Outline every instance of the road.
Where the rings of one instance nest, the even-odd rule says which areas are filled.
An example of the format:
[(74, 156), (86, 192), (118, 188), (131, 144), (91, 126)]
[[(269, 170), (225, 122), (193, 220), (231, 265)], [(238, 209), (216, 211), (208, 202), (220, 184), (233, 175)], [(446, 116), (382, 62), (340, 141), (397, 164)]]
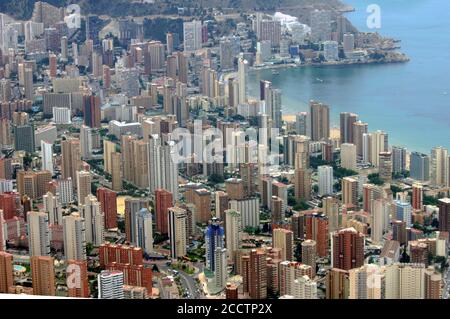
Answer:
[[(203, 294), (198, 292), (200, 290), (198, 285), (195, 279), (196, 275), (190, 275), (183, 271), (177, 269), (181, 284), (183, 289), (187, 289), (189, 293), (189, 297), (186, 299), (202, 299), (204, 298)], [(161, 273), (162, 272), (169, 274), (172, 269), (166, 265), (167, 259), (162, 261), (152, 261), (151, 264), (156, 264)], [(165, 299), (165, 292), (161, 291), (161, 298)], [(195, 267), (199, 268), (200, 272), (202, 271), (202, 267), (198, 267), (196, 264)], [(162, 287), (162, 285), (159, 286)]]

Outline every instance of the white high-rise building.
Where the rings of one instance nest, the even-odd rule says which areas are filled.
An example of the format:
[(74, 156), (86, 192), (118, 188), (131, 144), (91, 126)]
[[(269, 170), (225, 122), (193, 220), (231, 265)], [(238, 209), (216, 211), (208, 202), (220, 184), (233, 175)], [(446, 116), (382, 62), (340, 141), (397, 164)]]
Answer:
[(93, 147), (92, 133), (93, 129), (89, 127), (83, 124), (80, 130), (80, 137), (81, 155), (82, 159), (87, 160), (91, 158)]
[(310, 279), (310, 278), (306, 275), (294, 280), (292, 287), (292, 291), (294, 299), (318, 299), (317, 292), (317, 283)]
[(81, 216), (85, 219), (86, 233), (86, 241), (92, 244), (97, 247), (101, 245), (104, 241), (104, 213), (101, 212), (100, 204), (97, 199), (94, 195), (91, 194), (86, 197), (84, 201), (84, 205), (80, 205)]
[(49, 192), (43, 196), (44, 211), (49, 215), (49, 222), (51, 225), (56, 224), (61, 225), (63, 216), (61, 204), (60, 204), (58, 195), (53, 195), (53, 193)]
[(149, 152), (148, 156), (149, 186), (150, 193), (154, 193), (155, 189), (166, 189), (172, 193), (174, 199), (178, 199), (178, 163), (174, 163), (173, 156), (176, 151), (176, 146), (174, 142), (170, 141), (162, 144), (161, 138), (157, 135), (150, 135), (149, 144), (148, 148)]
[(41, 140), (41, 144), (42, 164), (42, 170), (46, 170), (50, 172), (51, 172), (52, 176), (54, 174), (53, 159), (53, 144), (45, 141)]
[(225, 288), (227, 281), (227, 249), (221, 247), (217, 247), (214, 252), (215, 263), (214, 270), (214, 278), (215, 288), (220, 291), (221, 291)]
[(363, 134), (363, 141), (362, 145), (363, 149), (363, 160), (367, 163), (369, 163), (376, 167), (380, 166), (379, 165), (379, 154), (382, 152), (388, 152), (388, 134), (382, 131), (375, 131), (377, 132), (367, 133)]
[(57, 191), (59, 195), (59, 200), (62, 205), (66, 205), (73, 202), (73, 183), (71, 178), (70, 177), (67, 179), (59, 179), (58, 182)]
[(250, 199), (236, 200), (231, 200), (229, 203), (229, 208), (236, 211), (240, 212), (241, 216), (241, 226), (243, 229), (247, 227), (259, 227), (260, 221), (259, 209), (260, 205), (260, 198), (248, 198)]
[(171, 258), (176, 259), (180, 257), (185, 256), (187, 252), (186, 248), (187, 244), (187, 223), (188, 223), (186, 210), (178, 207), (173, 207), (168, 209), (168, 230), (171, 250)]
[(241, 57), (238, 62), (238, 76), (239, 90), (239, 94), (238, 103), (241, 104), (245, 104), (247, 101), (247, 80), (248, 70), (249, 64), (248, 66), (248, 61), (244, 59)]
[(153, 244), (152, 213), (146, 208), (142, 208), (136, 215), (136, 219), (135, 223), (136, 227), (136, 239), (135, 241), (137, 246), (142, 248), (146, 254), (150, 254), (153, 250)]
[(272, 128), (281, 130), (282, 126), (282, 104), (281, 100), (282, 96), (281, 91), (277, 89), (273, 89), (270, 85), (265, 92), (266, 96), (265, 97), (265, 103), (266, 113), (272, 120)]
[(386, 283), (386, 299), (424, 299), (425, 289), (425, 264), (408, 264), (396, 263), (386, 267), (386, 273), (385, 277)]
[(431, 184), (434, 186), (443, 187), (448, 186), (449, 182), (449, 160), (448, 149), (441, 147), (436, 147), (431, 150), (431, 161), (430, 166)]
[(123, 288), (124, 282), (124, 276), (123, 272), (119, 271), (111, 271), (103, 270), (98, 276), (98, 299), (124, 299), (124, 292)]
[(376, 264), (369, 264), (361, 267), (349, 270), (349, 299), (384, 299), (384, 295), (385, 291), (384, 269)]
[(202, 48), (202, 22), (200, 21), (194, 20), (190, 22), (184, 22), (183, 24), (184, 40), (184, 51), (188, 52), (192, 52)]
[(347, 169), (351, 170), (356, 171), (357, 167), (357, 156), (356, 145), (347, 143), (343, 143), (345, 144), (341, 144), (340, 151), (341, 149), (341, 167)]
[(270, 60), (272, 56), (272, 49), (271, 42), (268, 40), (262, 40), (264, 41), (259, 41), (257, 44), (257, 51), (260, 55), (262, 62), (266, 62)]
[(86, 260), (86, 245), (85, 224), (85, 220), (77, 213), (72, 213), (71, 215), (63, 217), (63, 223), (64, 245), (64, 253), (66, 260)]
[(45, 24), (36, 22), (30, 21), (28, 21), (24, 23), (24, 27), (25, 41), (28, 42), (37, 38), (43, 35), (44, 31), (44, 25)]
[(27, 217), (28, 219), (28, 231), (29, 249), (29, 253), (30, 257), (37, 256), (50, 256), (50, 242), (49, 223), (48, 214), (44, 212), (29, 212)]
[(240, 249), (240, 247), (242, 232), (241, 215), (238, 211), (229, 209), (225, 211), (225, 234), (227, 253), (227, 257), (230, 261), (234, 260), (234, 256), (236, 251)]
[(0, 179), (0, 194), (7, 192), (13, 192), (14, 187), (13, 186), (13, 181), (11, 180)]
[(333, 167), (329, 166), (319, 166), (318, 169), (319, 191), (319, 196), (330, 195), (334, 194), (333, 193)]
[(382, 244), (383, 240), (383, 236), (387, 229), (390, 222), (389, 216), (390, 212), (390, 206), (389, 202), (383, 199), (377, 199), (372, 201), (371, 218), (372, 216), (371, 227), (371, 239), (374, 244)]
[(53, 118), (53, 122), (56, 124), (71, 124), (71, 109), (67, 107), (54, 107), (52, 108)]

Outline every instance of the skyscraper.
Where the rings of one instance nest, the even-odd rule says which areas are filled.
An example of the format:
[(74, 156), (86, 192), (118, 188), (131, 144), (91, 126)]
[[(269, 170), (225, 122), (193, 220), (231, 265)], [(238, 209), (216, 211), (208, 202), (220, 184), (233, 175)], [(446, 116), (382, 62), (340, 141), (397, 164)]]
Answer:
[(178, 207), (172, 207), (168, 209), (169, 221), (168, 219), (169, 227), (169, 234), (171, 259), (176, 259), (185, 256), (187, 252), (186, 250), (187, 242), (187, 235), (186, 231), (187, 227), (187, 214), (186, 210)]
[(331, 30), (332, 32), (331, 23), (331, 12), (324, 10), (315, 10), (311, 12), (311, 17), (310, 15), (311, 25), (311, 40), (314, 42), (320, 42), (327, 41), (331, 40)]
[(439, 231), (445, 231), (449, 232), (450, 230), (450, 199), (448, 198), (442, 198), (444, 199), (439, 199)]
[(55, 78), (57, 75), (57, 58), (55, 54), (49, 54), (49, 70), (50, 74), (49, 74), (51, 78)]
[(118, 192), (122, 191), (123, 186), (122, 173), (121, 175), (122, 167), (122, 158), (121, 154), (117, 152), (113, 152), (111, 155), (112, 183), (112, 190)]
[(92, 128), (100, 128), (101, 126), (101, 110), (100, 112), (101, 105), (100, 96), (86, 95), (83, 98), (83, 110), (84, 124), (89, 127)]
[(87, 261), (73, 260), (67, 260), (67, 268), (66, 272), (68, 289), (68, 296), (72, 298), (89, 298), (90, 293), (89, 288), (88, 274)]
[(425, 299), (441, 299), (441, 287), (442, 275), (439, 273), (435, 271), (433, 267), (430, 267), (425, 270), (424, 277), (424, 287), (425, 291), (424, 296)]
[(324, 257), (328, 256), (329, 240), (329, 224), (327, 216), (323, 214), (305, 214), (306, 235), (306, 239), (313, 240), (316, 242), (317, 252), (317, 256)]
[(341, 167), (350, 170), (356, 171), (357, 167), (357, 149), (356, 145), (352, 144), (344, 143), (345, 144), (341, 144), (340, 151), (341, 149)]
[(386, 299), (423, 299), (425, 290), (424, 281), (424, 276), (425, 268), (423, 264), (410, 264), (397, 263), (386, 266), (386, 272), (385, 276), (386, 286)]
[(172, 193), (174, 199), (178, 199), (178, 163), (175, 163), (173, 154), (176, 152), (176, 146), (173, 141), (167, 142), (162, 142), (160, 136), (156, 135), (151, 135), (149, 140), (148, 153), (148, 168), (149, 189), (151, 193), (160, 188), (165, 189)]
[(50, 243), (49, 224), (48, 217), (47, 213), (43, 212), (35, 212), (33, 211), (28, 213), (27, 219), (28, 221), (28, 232), (29, 248), (29, 252), (30, 256), (50, 256)]
[(287, 260), (292, 261), (293, 259), (293, 242), (294, 244), (293, 232), (289, 230), (288, 230), (280, 228), (273, 230), (273, 248), (276, 248), (281, 249), (281, 256), (282, 260)]
[(112, 163), (111, 154), (115, 152), (116, 152), (116, 145), (113, 141), (103, 140), (103, 151), (104, 169), (106, 173), (112, 174)]
[(34, 92), (33, 73), (33, 69), (31, 68), (26, 67), (24, 71), (24, 76), (25, 74), (24, 81), (24, 97), (28, 100), (33, 100), (34, 96)]
[(78, 171), (77, 170), (76, 175), (77, 195), (78, 203), (82, 203), (85, 197), (86, 198), (90, 193), (91, 195), (91, 189), (92, 177), (90, 172), (88, 171)]
[(384, 275), (381, 268), (375, 264), (369, 264), (361, 267), (349, 270), (349, 299), (384, 299)]
[(344, 177), (342, 180), (342, 203), (345, 205), (352, 205), (356, 207), (358, 206), (359, 199), (358, 196), (358, 180), (350, 177)]
[(83, 203), (80, 207), (81, 215), (85, 221), (85, 234), (87, 243), (92, 243), (96, 247), (100, 246), (104, 241), (104, 229), (105, 231), (104, 222), (104, 215), (101, 211), (100, 204), (97, 199), (94, 195), (90, 194), (85, 199)]
[(280, 46), (281, 36), (281, 23), (282, 22), (271, 19), (262, 19), (262, 20), (258, 22), (258, 24), (257, 37), (259, 41), (270, 41), (271, 46), (274, 47), (278, 47)]
[(311, 131), (311, 140), (316, 141), (325, 140), (329, 138), (330, 134), (330, 119), (329, 108), (327, 105), (313, 101), (311, 101), (310, 104)]
[(225, 233), (227, 253), (228, 260), (230, 261), (234, 260), (235, 252), (240, 249), (241, 240), (242, 232), (241, 215), (238, 211), (229, 209), (231, 210), (225, 210), (225, 218), (226, 220)]
[(47, 256), (31, 256), (31, 268), (33, 288), (33, 295), (50, 296), (55, 296), (55, 282), (54, 261), (53, 257)]
[(349, 295), (349, 275), (348, 271), (336, 268), (332, 268), (328, 273), (326, 279), (326, 299), (348, 299)]
[(333, 183), (334, 178), (333, 175), (333, 167), (329, 166), (320, 166), (318, 167), (319, 189), (319, 196), (330, 195), (334, 194), (333, 193), (333, 188), (334, 184)]
[(390, 152), (380, 152), (379, 155), (379, 175), (382, 180), (386, 182), (391, 182), (392, 180), (392, 153)]
[(205, 232), (206, 257), (206, 267), (211, 270), (215, 270), (215, 258), (214, 256), (216, 248), (224, 248), (224, 228), (220, 225), (220, 221), (215, 218), (213, 218), (210, 222)]
[(356, 121), (358, 122), (353, 123), (353, 144), (355, 144), (357, 149), (357, 155), (360, 160), (363, 156), (363, 138), (364, 134), (368, 133), (368, 124), (360, 121)]
[(431, 184), (435, 186), (447, 186), (449, 173), (449, 169), (448, 150), (442, 147), (436, 147), (431, 150), (431, 166), (430, 170), (431, 174)]
[(313, 240), (306, 240), (301, 244), (302, 256), (302, 262), (305, 264), (310, 266), (312, 271), (311, 279), (314, 279), (316, 272), (316, 259), (317, 255), (316, 250), (316, 242)]
[(222, 291), (225, 288), (228, 274), (227, 269), (227, 249), (220, 247), (216, 247), (214, 253), (214, 279), (215, 287), (218, 291)]
[(80, 138), (81, 156), (83, 160), (89, 160), (91, 157), (93, 150), (93, 130), (89, 127), (85, 125), (82, 125), (80, 129)]
[(64, 245), (64, 252), (66, 260), (86, 260), (86, 243), (85, 224), (85, 220), (77, 213), (72, 213), (71, 215), (63, 217), (63, 223)]
[(13, 255), (6, 252), (0, 251), (0, 293), (8, 293), (8, 288), (14, 284), (13, 269)]
[(309, 169), (296, 169), (295, 172), (295, 178), (294, 182), (295, 192), (295, 197), (299, 200), (309, 201), (311, 198), (311, 173)]
[(117, 193), (106, 188), (97, 188), (97, 198), (100, 203), (101, 210), (104, 214), (105, 218), (105, 228), (110, 229), (117, 228)]
[(202, 48), (202, 22), (200, 21), (194, 20), (191, 22), (184, 22), (183, 24), (184, 40), (184, 51), (188, 52), (195, 51)]
[(138, 247), (141, 247), (145, 253), (150, 254), (153, 250), (153, 230), (152, 215), (150, 211), (146, 208), (142, 208), (136, 215), (136, 239), (135, 241)]
[(332, 267), (347, 270), (354, 268), (361, 267), (364, 263), (364, 235), (358, 232), (353, 228), (348, 228), (333, 232), (332, 235), (332, 241), (331, 245), (332, 249)]
[(172, 193), (164, 189), (157, 189), (155, 192), (155, 199), (156, 227), (156, 231), (162, 234), (168, 234), (168, 208), (173, 207), (174, 202), (173, 201)]
[(61, 173), (63, 179), (72, 178), (73, 181), (76, 177), (76, 172), (81, 169), (81, 152), (80, 141), (77, 139), (70, 139), (61, 141), (61, 153), (62, 157), (61, 162)]
[(415, 210), (422, 210), (423, 208), (423, 188), (422, 184), (418, 183), (416, 183), (412, 185), (412, 208)]
[(396, 219), (401, 220), (405, 222), (407, 227), (410, 227), (412, 224), (412, 207), (410, 203), (399, 197), (398, 196), (394, 203)]
[(239, 88), (238, 103), (241, 104), (245, 104), (247, 101), (247, 80), (248, 70), (249, 64), (248, 66), (248, 61), (243, 58), (239, 58), (238, 63), (238, 78)]
[(267, 298), (267, 256), (266, 252), (262, 249), (253, 249), (248, 256), (242, 257), (242, 266), (243, 288), (243, 292), (248, 294), (250, 298), (255, 299), (263, 299)]
[(124, 293), (123, 289), (124, 281), (124, 273), (120, 271), (111, 271), (103, 270), (98, 276), (98, 299), (124, 299)]
[(42, 164), (42, 170), (44, 170), (49, 171), (52, 175), (54, 174), (53, 159), (53, 144), (42, 140), (41, 143)]
[(317, 292), (317, 283), (315, 282), (307, 276), (306, 275), (294, 280), (293, 285), (293, 297), (297, 299), (318, 299)]
[(388, 152), (388, 134), (382, 131), (377, 131), (371, 133), (363, 134), (363, 160), (367, 163), (369, 163), (376, 167), (379, 167), (379, 158), (380, 160), (379, 154), (383, 152)]
[(14, 131), (15, 149), (17, 150), (21, 150), (25, 151), (29, 153), (34, 153), (35, 149), (34, 126), (31, 124), (27, 124), (25, 125), (19, 125), (14, 127)]
[(430, 177), (430, 158), (428, 155), (417, 152), (412, 152), (410, 158), (410, 174), (411, 178), (422, 182), (429, 181)]
[(148, 208), (148, 201), (144, 199), (138, 198), (127, 197), (125, 200), (125, 232), (127, 241), (135, 245), (136, 233), (136, 215), (144, 208)]
[(406, 170), (406, 156), (407, 156), (406, 152), (406, 148), (398, 146), (392, 146), (392, 163), (393, 171), (395, 174), (402, 173)]

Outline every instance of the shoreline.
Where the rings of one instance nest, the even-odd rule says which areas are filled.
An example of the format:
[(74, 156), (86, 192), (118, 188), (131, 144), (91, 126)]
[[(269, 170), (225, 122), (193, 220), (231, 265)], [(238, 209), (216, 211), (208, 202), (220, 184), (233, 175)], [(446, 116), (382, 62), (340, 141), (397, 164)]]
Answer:
[(295, 68), (310, 67), (319, 67), (342, 66), (367, 65), (378, 65), (391, 64), (406, 63), (410, 62), (410, 58), (403, 54), (403, 59), (392, 60), (384, 61), (386, 60), (357, 61), (353, 62), (349, 61), (338, 62), (326, 63), (300, 63), (302, 64), (294, 63), (287, 63), (267, 65), (259, 66), (255, 67), (255, 66), (249, 68), (249, 71), (253, 72), (256, 71), (272, 70), (285, 69)]

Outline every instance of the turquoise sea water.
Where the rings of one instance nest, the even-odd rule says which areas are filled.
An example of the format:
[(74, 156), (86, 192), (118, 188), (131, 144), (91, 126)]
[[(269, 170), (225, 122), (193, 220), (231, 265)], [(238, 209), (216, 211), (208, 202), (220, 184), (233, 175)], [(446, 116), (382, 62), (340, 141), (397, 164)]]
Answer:
[(450, 148), (450, 1), (446, 0), (343, 0), (357, 10), (346, 15), (359, 30), (368, 31), (366, 24), (367, 15), (366, 9), (369, 4), (376, 3), (381, 7), (381, 34), (401, 40), (402, 51), (412, 58), (410, 62), (403, 64), (368, 65), (356, 66), (309, 67), (280, 70), (279, 75), (274, 76), (270, 70), (255, 71), (250, 74), (250, 93), (254, 96), (258, 96), (259, 79), (271, 80), (274, 86), (281, 89), (283, 93), (283, 114), (291, 114), (307, 110), (308, 101), (313, 99), (329, 104), (332, 110), (332, 123), (337, 127), (340, 112), (346, 111), (358, 113), (361, 120), (368, 122), (370, 132), (380, 129), (389, 132), (390, 144), (406, 146), (410, 150), (429, 152), (432, 147), (440, 145)]

